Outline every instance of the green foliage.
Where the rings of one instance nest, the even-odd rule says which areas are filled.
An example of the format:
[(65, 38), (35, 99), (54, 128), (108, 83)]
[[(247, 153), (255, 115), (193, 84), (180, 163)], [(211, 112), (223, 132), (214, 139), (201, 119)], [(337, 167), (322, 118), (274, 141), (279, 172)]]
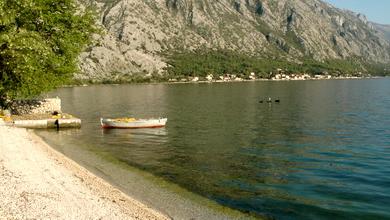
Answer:
[(270, 72), (273, 68), (273, 64), (267, 63), (261, 60), (243, 55), (227, 51), (205, 51), (189, 52), (178, 52), (168, 55), (168, 62), (169, 66), (167, 70), (169, 74), (173, 75), (196, 76), (205, 76), (209, 74), (219, 75), (231, 73), (238, 74), (244, 74), (252, 71), (257, 72)]
[(164, 74), (160, 74), (156, 71), (148, 74), (145, 70), (141, 72), (133, 73), (128, 73), (126, 74), (117, 72), (113, 72), (108, 76), (103, 79), (95, 80), (86, 80), (74, 79), (68, 83), (70, 84), (68, 85), (74, 85), (95, 84), (122, 84), (133, 83), (135, 84), (150, 83), (168, 82), (169, 78), (168, 76)]
[(374, 74), (372, 75), (385, 76), (390, 76), (390, 63), (369, 63), (365, 65), (368, 67), (369, 73)]
[(305, 72), (313, 74), (320, 74), (326, 72), (328, 72), (332, 74), (342, 75), (353, 74), (359, 72), (366, 72), (366, 70), (361, 66), (359, 62), (352, 60), (345, 60), (335, 59), (327, 60), (324, 62), (319, 62), (309, 58), (305, 59), (304, 58), (303, 64), (302, 62), (301, 68), (303, 68)]
[(74, 0), (0, 0), (0, 100), (33, 97), (50, 90), (64, 83), (71, 78), (73, 73), (77, 71), (77, 60), (78, 56), (82, 51), (91, 41), (91, 35), (98, 31), (94, 24), (95, 19), (93, 14), (90, 9), (83, 11), (79, 10)]
[(266, 78), (272, 76), (268, 73), (273, 72), (277, 69), (282, 69), (289, 73), (298, 73), (321, 74), (327, 72), (335, 74), (352, 74), (358, 72), (367, 72), (366, 66), (361, 65), (358, 61), (350, 60), (328, 60), (324, 62), (320, 62), (309, 58), (305, 58), (300, 62), (291, 62), (284, 60), (279, 60), (250, 56), (230, 51), (219, 51), (201, 50), (203, 51), (189, 52), (175, 52), (168, 55), (167, 56), (169, 66), (166, 71), (171, 75), (178, 76), (199, 76), (203, 77), (209, 74), (217, 75), (230, 74), (238, 74), (247, 75), (253, 72)]

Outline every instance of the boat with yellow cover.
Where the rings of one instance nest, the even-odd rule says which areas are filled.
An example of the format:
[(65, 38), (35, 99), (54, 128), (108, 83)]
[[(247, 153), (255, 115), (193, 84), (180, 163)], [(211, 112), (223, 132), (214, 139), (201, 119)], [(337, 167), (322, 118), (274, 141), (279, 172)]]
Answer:
[(167, 118), (150, 119), (146, 119), (126, 118), (118, 118), (112, 119), (106, 118), (102, 118), (100, 119), (102, 128), (121, 128), (125, 129), (144, 128), (157, 128), (166, 126)]

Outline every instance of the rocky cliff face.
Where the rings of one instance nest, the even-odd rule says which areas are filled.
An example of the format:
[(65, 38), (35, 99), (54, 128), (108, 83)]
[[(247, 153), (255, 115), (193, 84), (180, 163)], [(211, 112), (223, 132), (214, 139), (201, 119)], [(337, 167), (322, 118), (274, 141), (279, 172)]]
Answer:
[(82, 4), (87, 5), (92, 4), (97, 7), (100, 14), (100, 22), (104, 28), (106, 33), (94, 47), (80, 57), (82, 74), (78, 74), (75, 78), (102, 80), (128, 74), (141, 73), (147, 74), (161, 72), (166, 65), (162, 54), (167, 51), (179, 50), (214, 49), (227, 49), (271, 59), (278, 57), (298, 62), (307, 56), (317, 60), (336, 59), (345, 59), (349, 57), (361, 57), (370, 61), (381, 62), (386, 62), (390, 60), (389, 43), (383, 36), (363, 15), (341, 10), (319, 0), (152, 0), (82, 0)]

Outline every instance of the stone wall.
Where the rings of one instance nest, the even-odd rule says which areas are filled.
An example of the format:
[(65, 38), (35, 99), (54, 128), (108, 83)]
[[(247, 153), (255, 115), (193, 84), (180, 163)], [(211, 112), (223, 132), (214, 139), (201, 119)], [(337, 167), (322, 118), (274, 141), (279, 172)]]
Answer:
[(54, 111), (61, 112), (61, 99), (59, 98), (47, 98), (49, 99), (37, 100), (18, 100), (13, 102), (11, 106), (12, 115), (13, 114), (19, 114), (17, 115), (26, 114), (40, 114), (53, 113)]

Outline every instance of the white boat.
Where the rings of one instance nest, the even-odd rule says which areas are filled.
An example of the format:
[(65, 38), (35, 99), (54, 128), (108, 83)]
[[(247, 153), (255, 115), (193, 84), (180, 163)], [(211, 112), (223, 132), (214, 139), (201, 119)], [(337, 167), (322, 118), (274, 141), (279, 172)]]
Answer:
[(127, 118), (123, 118), (109, 119), (101, 118), (101, 124), (102, 128), (120, 128), (124, 129), (145, 128), (158, 128), (166, 126), (167, 118), (149, 119), (143, 119)]

